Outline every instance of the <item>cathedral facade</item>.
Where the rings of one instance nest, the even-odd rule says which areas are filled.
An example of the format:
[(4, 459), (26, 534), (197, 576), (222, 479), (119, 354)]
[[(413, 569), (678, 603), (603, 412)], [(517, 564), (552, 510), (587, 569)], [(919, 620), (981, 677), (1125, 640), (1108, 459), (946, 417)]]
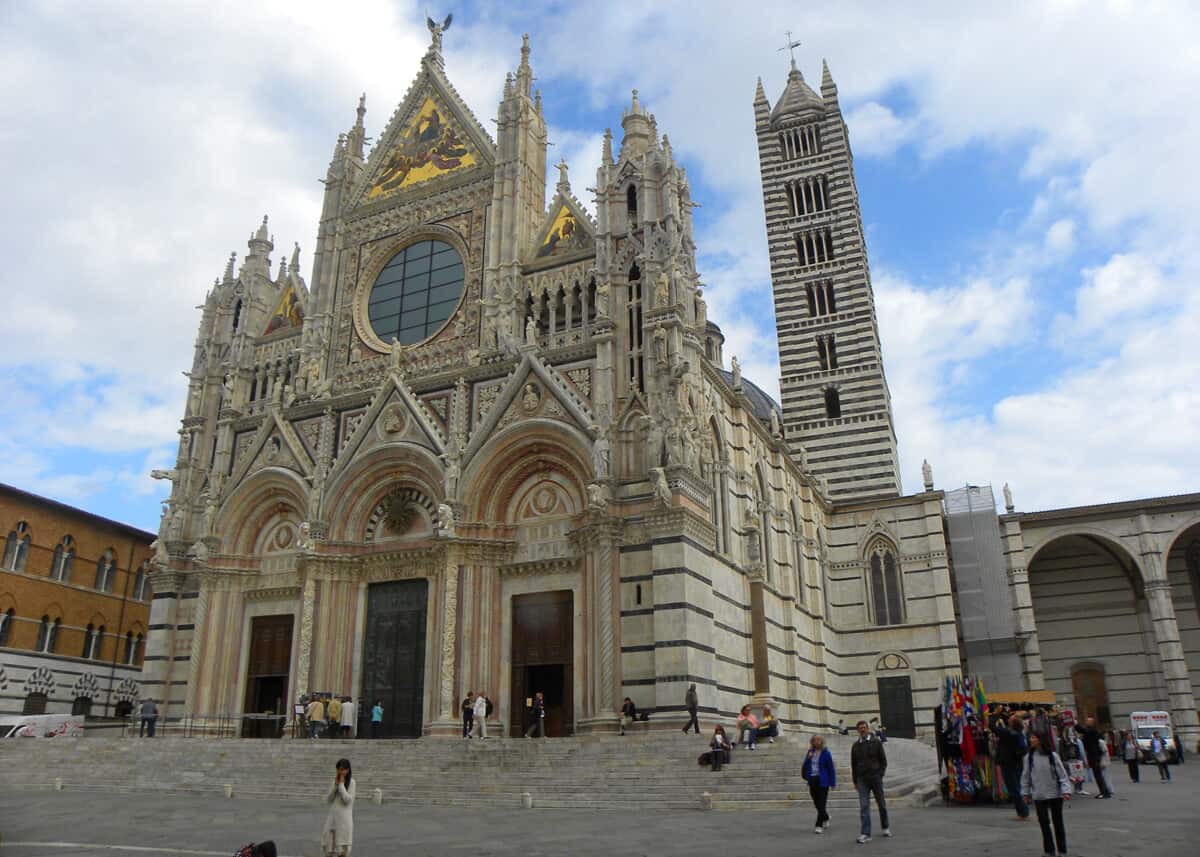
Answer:
[(457, 735), (460, 703), (468, 691), (487, 691), (506, 732), (522, 724), (526, 698), (545, 692), (550, 734), (610, 731), (626, 695), (658, 725), (679, 725), (687, 686), (696, 683), (703, 715), (732, 716), (744, 703), (771, 703), (785, 725), (804, 730), (880, 716), (894, 735), (929, 734), (943, 676), (962, 669), (941, 492), (902, 493), (849, 144), (834, 83), (827, 68), (818, 94), (795, 69), (773, 107), (760, 86), (754, 104), (781, 353), (783, 407), (744, 378), (707, 311), (696, 265), (689, 177), (635, 90), (618, 139), (607, 131), (595, 179), (595, 217), (578, 201), (563, 163), (547, 208), (547, 126), (525, 44), (504, 86), (494, 141), (456, 92), (445, 72), (439, 26), (414, 82), (367, 154), (364, 106), (333, 148), (310, 278), (302, 277), (298, 247), (272, 269), (273, 241), (264, 218), (240, 264), (232, 256), (204, 302), (178, 453), (158, 541), (144, 687), (169, 717), (205, 722), (230, 713), (287, 713), (301, 696), (321, 691), (385, 704), (385, 735)]

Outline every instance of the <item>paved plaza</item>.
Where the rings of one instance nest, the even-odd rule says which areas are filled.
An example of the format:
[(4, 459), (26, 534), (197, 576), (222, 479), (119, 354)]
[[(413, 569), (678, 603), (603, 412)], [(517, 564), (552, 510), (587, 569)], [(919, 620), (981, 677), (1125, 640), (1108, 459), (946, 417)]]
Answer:
[[(810, 809), (736, 813), (687, 811), (628, 813), (551, 810), (510, 810), (433, 807), (393, 802), (377, 806), (364, 800), (356, 806), (355, 857), (390, 855), (452, 857), (600, 855), (607, 857), (710, 857), (853, 854), (905, 857), (934, 854), (1040, 855), (1037, 822), (1017, 823), (1010, 809), (953, 807), (897, 808), (892, 813), (893, 839), (878, 838), (866, 846), (856, 846), (857, 814), (842, 810), (834, 815), (831, 830), (819, 837), (811, 832), (813, 814)], [(148, 794), (7, 789), (0, 794), (0, 853), (5, 857), (117, 857), (121, 855), (228, 855), (250, 839), (276, 839), (282, 856), (315, 857), (324, 810), (320, 805)], [(1174, 768), (1175, 782), (1161, 785), (1153, 768), (1145, 767), (1141, 785), (1128, 785), (1122, 769), (1114, 769), (1117, 794), (1114, 800), (1074, 799), (1066, 812), (1069, 845), (1077, 857), (1150, 857), (1195, 854), (1200, 828), (1196, 807), (1200, 791), (1200, 764)]]

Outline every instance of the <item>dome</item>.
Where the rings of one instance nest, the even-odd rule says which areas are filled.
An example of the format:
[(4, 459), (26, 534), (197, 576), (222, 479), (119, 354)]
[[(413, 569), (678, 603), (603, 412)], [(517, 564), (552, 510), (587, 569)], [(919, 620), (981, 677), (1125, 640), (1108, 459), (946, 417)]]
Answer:
[[(777, 403), (763, 390), (743, 376), (742, 381), (743, 391), (750, 405), (754, 416), (764, 422), (770, 422), (770, 414), (773, 409), (782, 423), (783, 416), (781, 406)], [(725, 369), (717, 369), (732, 389), (733, 383), (733, 374)]]

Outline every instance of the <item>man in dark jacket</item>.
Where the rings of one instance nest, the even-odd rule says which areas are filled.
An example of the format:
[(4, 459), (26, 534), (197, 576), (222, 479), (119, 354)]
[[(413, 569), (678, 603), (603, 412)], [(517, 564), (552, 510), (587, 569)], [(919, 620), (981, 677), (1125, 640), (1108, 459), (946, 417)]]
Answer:
[(688, 724), (684, 726), (682, 731), (686, 734), (694, 726), (696, 734), (700, 734), (700, 726), (698, 720), (698, 695), (696, 690), (696, 686), (693, 682), (685, 694), (685, 706), (690, 718)]
[(1100, 792), (1098, 797), (1106, 799), (1112, 797), (1111, 791), (1108, 787), (1107, 778), (1101, 768), (1101, 753), (1107, 754), (1106, 744), (1103, 737), (1097, 729), (1095, 717), (1089, 716), (1083, 726), (1078, 726), (1076, 730), (1082, 740), (1087, 761)]
[(871, 841), (870, 796), (874, 794), (879, 813), (883, 837), (892, 836), (889, 826), (888, 814), (883, 789), (883, 779), (887, 766), (886, 754), (881, 742), (871, 735), (866, 721), (859, 721), (856, 726), (860, 738), (851, 747), (851, 771), (853, 783), (859, 796), (861, 825), (860, 835), (856, 840), (860, 845)]
[(1004, 712), (993, 719), (991, 728), (998, 741), (995, 761), (1000, 770), (1005, 786), (1012, 800), (1019, 820), (1028, 820), (1030, 812), (1021, 795), (1020, 780), (1026, 748), (1023, 728), (1019, 716), (1013, 714), (1005, 726)]

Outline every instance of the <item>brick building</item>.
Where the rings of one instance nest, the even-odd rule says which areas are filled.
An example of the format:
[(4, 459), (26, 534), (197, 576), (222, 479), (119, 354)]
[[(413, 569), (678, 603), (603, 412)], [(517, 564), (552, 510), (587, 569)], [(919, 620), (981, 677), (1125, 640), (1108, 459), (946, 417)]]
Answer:
[(0, 483), (0, 534), (5, 534), (0, 564), (0, 714), (71, 712), (105, 716), (122, 715), (141, 695), (140, 681), (150, 602), (149, 563), (153, 534)]

